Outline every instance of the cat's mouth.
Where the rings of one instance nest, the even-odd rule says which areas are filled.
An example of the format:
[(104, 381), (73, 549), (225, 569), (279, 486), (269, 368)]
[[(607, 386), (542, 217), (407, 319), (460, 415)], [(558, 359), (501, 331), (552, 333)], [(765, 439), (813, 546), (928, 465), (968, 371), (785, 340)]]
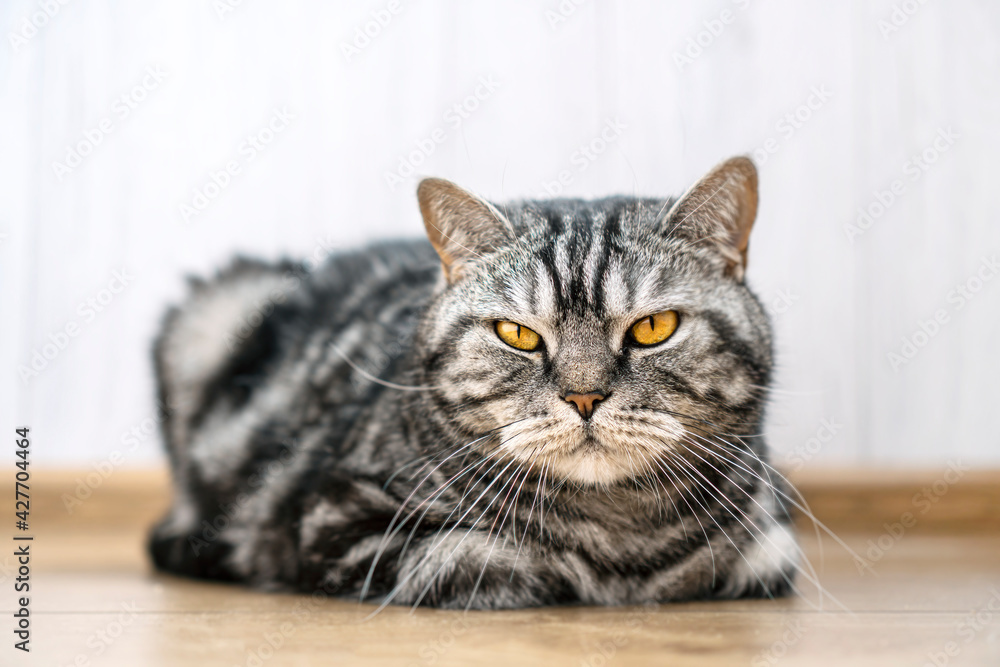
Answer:
[(581, 441), (563, 455), (569, 456), (607, 452), (608, 446), (588, 430), (588, 431)]
[(627, 453), (626, 449), (630, 447), (627, 436), (611, 439), (607, 435), (603, 436), (594, 428), (589, 425), (574, 443), (567, 447), (555, 447), (547, 459), (549, 469), (555, 474), (583, 485), (608, 485), (644, 474), (640, 467), (641, 455)]
[(501, 446), (512, 457), (548, 475), (585, 485), (608, 485), (648, 475), (661, 457), (670, 453), (684, 437), (684, 427), (672, 419), (654, 420), (653, 416), (636, 414), (624, 415), (609, 413), (584, 422), (549, 417), (521, 422), (511, 426), (500, 435)]

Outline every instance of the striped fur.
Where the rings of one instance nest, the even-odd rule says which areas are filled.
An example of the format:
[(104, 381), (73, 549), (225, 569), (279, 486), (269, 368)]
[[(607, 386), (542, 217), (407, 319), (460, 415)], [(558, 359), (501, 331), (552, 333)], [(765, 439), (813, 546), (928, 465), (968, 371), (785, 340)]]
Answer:
[[(769, 324), (759, 303), (742, 281), (747, 236), (756, 207), (756, 171), (741, 157), (719, 166), (678, 201), (616, 197), (598, 200), (525, 201), (496, 208), (441, 180), (421, 185), (421, 206), (431, 241), (392, 242), (333, 257), (313, 272), (291, 263), (272, 265), (240, 259), (209, 282), (197, 282), (186, 304), (169, 312), (154, 352), (175, 486), (175, 505), (153, 533), (150, 546), (155, 565), (173, 573), (391, 603), (456, 608), (507, 608), (566, 603), (607, 604), (783, 594), (792, 587), (798, 552), (788, 515), (789, 492), (768, 461), (760, 430), (772, 363)], [(648, 349), (630, 346), (625, 333), (637, 319), (668, 308), (681, 313), (678, 329), (665, 343)], [(499, 341), (492, 328), (496, 320), (514, 320), (540, 333), (545, 345), (537, 352), (521, 352)], [(607, 395), (587, 421), (561, 396), (596, 388)]]

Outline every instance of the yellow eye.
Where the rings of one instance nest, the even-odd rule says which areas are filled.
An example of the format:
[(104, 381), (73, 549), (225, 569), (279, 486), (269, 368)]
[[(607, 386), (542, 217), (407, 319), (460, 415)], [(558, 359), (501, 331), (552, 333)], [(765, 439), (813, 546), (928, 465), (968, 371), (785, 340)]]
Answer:
[(633, 324), (630, 331), (634, 342), (644, 346), (651, 346), (665, 341), (676, 330), (678, 323), (678, 314), (674, 311), (668, 310), (646, 317)]
[(514, 322), (508, 321), (498, 321), (495, 326), (496, 332), (499, 338), (509, 345), (518, 349), (526, 351), (533, 351), (539, 346), (541, 339), (537, 333), (530, 329)]

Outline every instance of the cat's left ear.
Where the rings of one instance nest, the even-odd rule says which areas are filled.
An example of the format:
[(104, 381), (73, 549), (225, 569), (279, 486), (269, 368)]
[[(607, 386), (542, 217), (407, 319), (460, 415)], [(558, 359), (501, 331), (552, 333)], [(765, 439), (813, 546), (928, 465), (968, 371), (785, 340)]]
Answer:
[(443, 270), (449, 282), (455, 282), (460, 276), (463, 265), (495, 249), (511, 238), (510, 225), (498, 209), (486, 201), (443, 179), (429, 178), (421, 181), (417, 191), (419, 203), (428, 237), (441, 258)]
[(719, 252), (725, 262), (725, 273), (742, 282), (746, 267), (749, 237), (756, 215), (758, 200), (757, 171), (752, 161), (746, 157), (734, 157), (718, 165), (686, 192), (672, 207), (665, 217), (664, 225), (670, 232), (689, 239), (694, 243), (712, 244)]

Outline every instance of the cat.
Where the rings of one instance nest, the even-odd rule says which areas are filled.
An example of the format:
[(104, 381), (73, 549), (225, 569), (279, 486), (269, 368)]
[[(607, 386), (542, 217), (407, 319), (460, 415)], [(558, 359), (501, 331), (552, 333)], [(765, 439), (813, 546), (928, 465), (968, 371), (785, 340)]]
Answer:
[(310, 271), (302, 264), (239, 259), (209, 281), (195, 281), (186, 302), (168, 312), (153, 352), (174, 489), (173, 507), (152, 532), (149, 547), (156, 568), (181, 575), (393, 604), (492, 609), (564, 604), (619, 605), (713, 598), (772, 597), (792, 592), (800, 554), (790, 516), (791, 490), (769, 463), (760, 431), (773, 364), (769, 319), (744, 281), (749, 234), (757, 211), (757, 172), (751, 160), (740, 156), (720, 164), (677, 199), (621, 197), (524, 201), (498, 207), (444, 180), (426, 179), (417, 191), (428, 240), (384, 242), (334, 256)]

